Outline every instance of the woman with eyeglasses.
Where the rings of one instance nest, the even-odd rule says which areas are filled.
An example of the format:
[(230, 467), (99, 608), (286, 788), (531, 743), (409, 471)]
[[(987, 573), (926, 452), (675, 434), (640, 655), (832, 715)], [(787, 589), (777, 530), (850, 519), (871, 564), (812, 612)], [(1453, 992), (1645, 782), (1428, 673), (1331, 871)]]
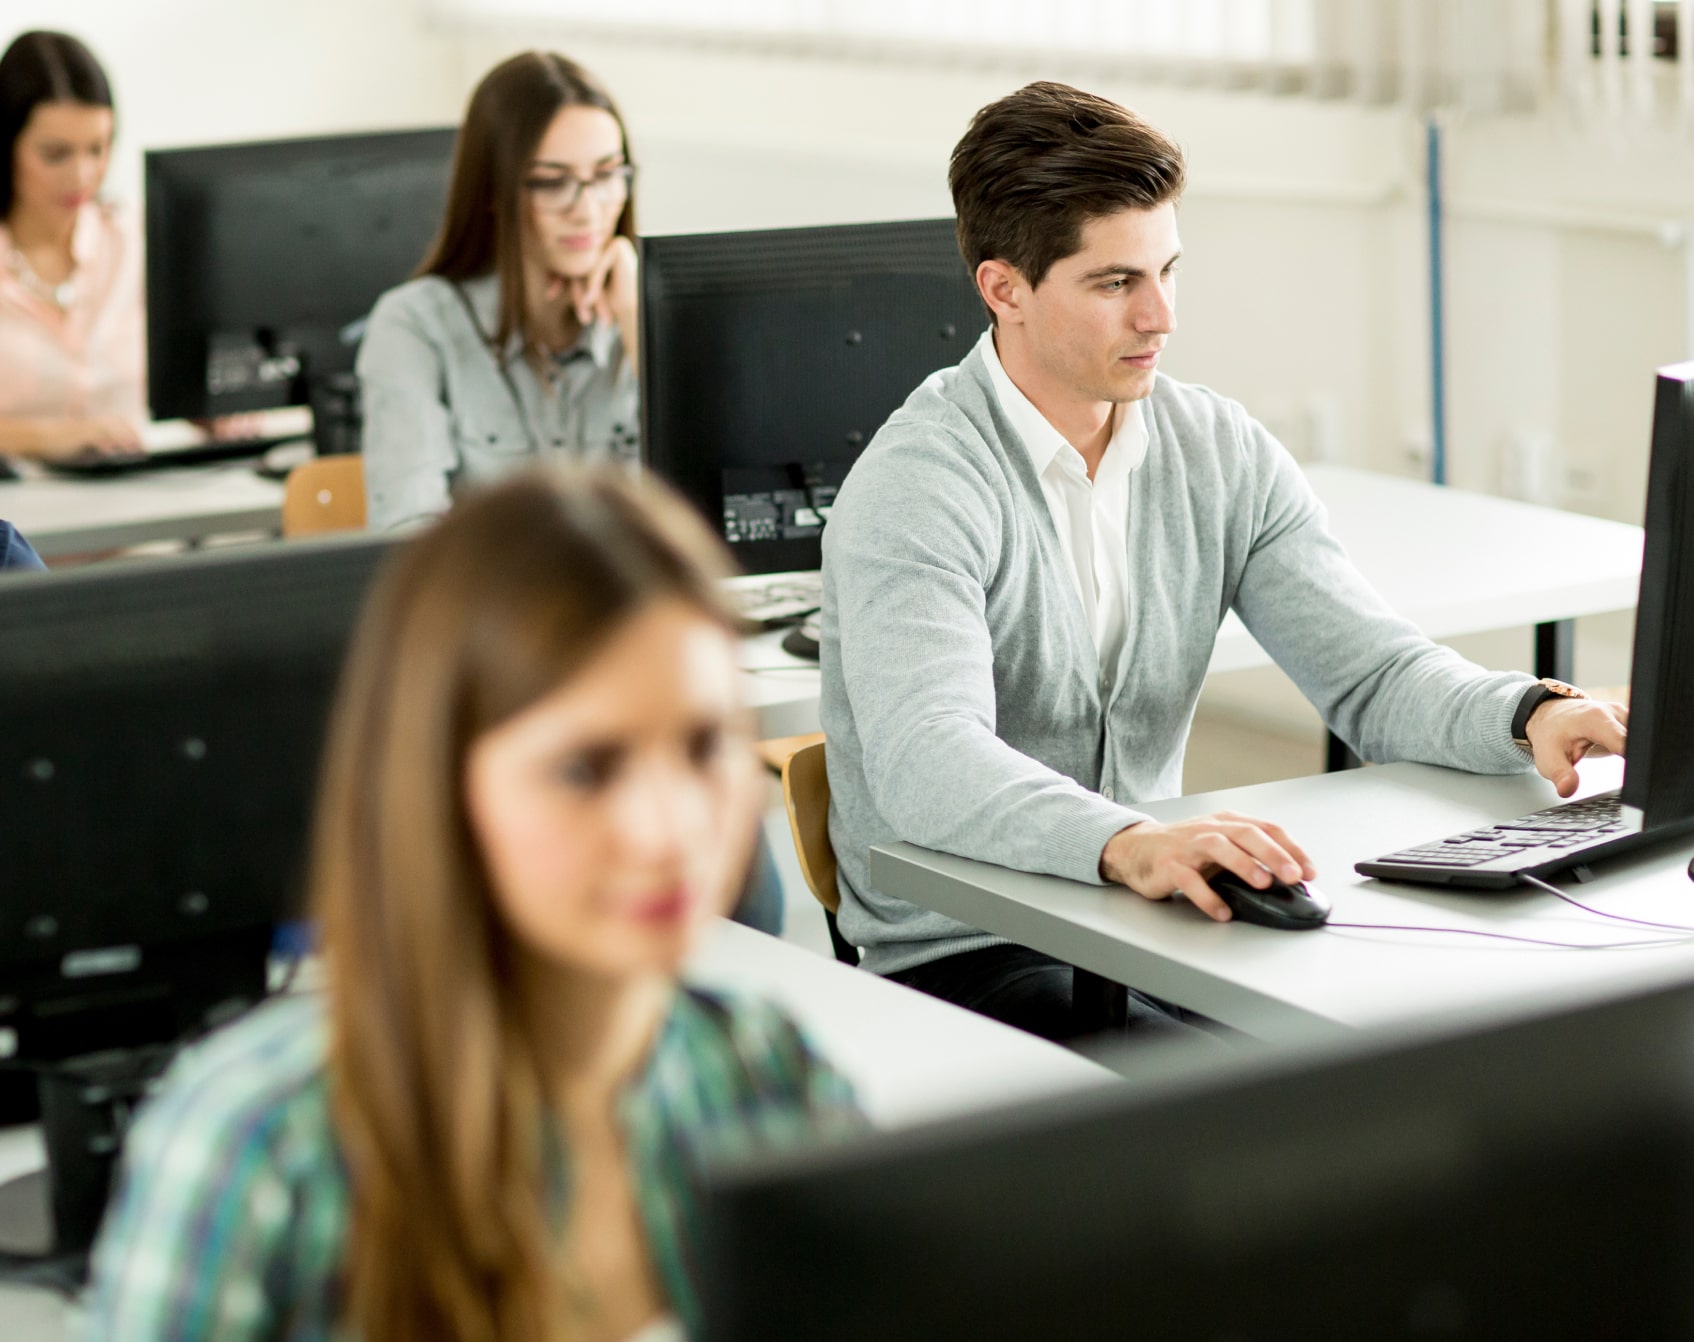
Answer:
[[(633, 167), (622, 119), (607, 92), (582, 67), (555, 53), (529, 52), (509, 58), (489, 72), (474, 91), (457, 143), (442, 230), (415, 278), (384, 295), (374, 307), (358, 356), (367, 524), (373, 531), (408, 525), (447, 511), (460, 490), (499, 479), (540, 459), (638, 460), (637, 301)], [(761, 834), (747, 888), (733, 911), (737, 920), (776, 935), (783, 927), (782, 883)]]
[(539, 458), (636, 459), (638, 439), (634, 173), (623, 122), (610, 96), (584, 69), (558, 54), (528, 51), (490, 70), (472, 95), (455, 153), (445, 217), (436, 241), (414, 279), (382, 296), (372, 312), (358, 357), (368, 526), (382, 530), (444, 513), (460, 488), (497, 479)]

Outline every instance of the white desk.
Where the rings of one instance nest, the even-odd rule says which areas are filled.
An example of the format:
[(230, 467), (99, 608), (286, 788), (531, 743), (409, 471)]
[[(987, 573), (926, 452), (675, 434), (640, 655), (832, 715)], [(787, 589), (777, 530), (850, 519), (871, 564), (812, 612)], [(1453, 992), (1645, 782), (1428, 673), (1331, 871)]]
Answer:
[(44, 558), (112, 549), (160, 540), (197, 541), (216, 534), (280, 530), (283, 484), (257, 476), (248, 464), (236, 464), (149, 471), (102, 479), (77, 479), (44, 474), (22, 481), (0, 483), (0, 517), (12, 523)]
[[(1515, 1001), (1603, 991), (1694, 973), (1694, 937), (1655, 949), (1567, 951), (1453, 935), (1339, 930), (1284, 932), (1238, 923), (1216, 924), (1182, 900), (1153, 903), (1122, 889), (1086, 886), (896, 844), (871, 850), (872, 875), (882, 890), (1222, 1020), (1260, 1038), (1281, 1041), (1447, 1013), (1504, 1009)], [(1469, 928), (1593, 945), (1658, 935), (1581, 912), (1542, 892), (1468, 893), (1373, 881), (1353, 873), (1354, 862), (1444, 834), (1525, 813), (1558, 800), (1550, 785), (1536, 776), (1479, 777), (1421, 765), (1398, 764), (1155, 802), (1142, 808), (1162, 822), (1228, 809), (1280, 822), (1309, 852), (1320, 874), (1313, 884), (1333, 901), (1332, 922)], [(1608, 912), (1694, 927), (1694, 885), (1685, 876), (1694, 836), (1601, 866), (1599, 879), (1571, 890), (1573, 897)], [(1622, 762), (1607, 758), (1582, 765), (1584, 793), (1616, 786)]]
[(764, 996), (782, 1004), (805, 1028), (818, 1047), (855, 1083), (867, 1112), (880, 1127), (896, 1127), (1113, 1081), (1106, 1070), (1059, 1046), (738, 924), (723, 920), (690, 962), (687, 977), (695, 983)]
[(777, 629), (741, 641), (742, 691), (746, 703), (758, 714), (760, 738), (785, 737), (820, 731), (819, 708), (821, 677), (817, 661), (794, 657), (780, 646), (786, 631)]
[[(1637, 601), (1643, 534), (1640, 527), (1339, 466), (1307, 466), (1307, 476), (1328, 512), (1331, 529), (1364, 575), (1396, 611), (1436, 640), (1520, 625), (1548, 626), (1539, 640), (1537, 673), (1570, 678), (1570, 619), (1633, 607)], [(1271, 661), (1232, 612), (1222, 623), (1209, 671), (1227, 671), (1267, 665)]]
[[(786, 1006), (816, 1044), (854, 1083), (868, 1114), (880, 1127), (898, 1127), (1025, 1099), (1121, 1083), (1113, 1073), (1063, 1048), (726, 920), (720, 923), (691, 960), (686, 977), (699, 984), (765, 996)], [(45, 1290), (0, 1286), (0, 1338), (10, 1342), (57, 1342), (72, 1335), (75, 1308)], [(34, 1128), (0, 1129), (0, 1181), (41, 1167), (45, 1156)]]
[[(1573, 619), (1635, 606), (1643, 543), (1640, 527), (1340, 466), (1312, 465), (1306, 474), (1329, 513), (1331, 528), (1360, 569), (1396, 611), (1438, 640), (1499, 628), (1536, 625), (1535, 674), (1573, 678)], [(762, 716), (781, 726), (767, 736), (817, 731), (817, 668), (781, 651), (777, 634), (747, 644), (742, 664), (764, 668), (743, 680)], [(1269, 665), (1271, 660), (1232, 612), (1219, 630), (1208, 671), (1232, 671)]]

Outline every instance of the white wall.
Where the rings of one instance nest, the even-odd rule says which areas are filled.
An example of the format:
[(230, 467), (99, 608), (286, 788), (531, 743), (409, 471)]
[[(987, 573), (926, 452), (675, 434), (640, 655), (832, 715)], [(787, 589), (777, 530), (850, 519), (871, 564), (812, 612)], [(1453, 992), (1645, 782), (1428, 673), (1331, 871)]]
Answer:
[(42, 0), (7, 0), (0, 8), (0, 49), (25, 29), (47, 28), (70, 32), (88, 44), (112, 78), (120, 128), (110, 185), (113, 193), (138, 200), (141, 152), (148, 148), (382, 128), (450, 124), (460, 117), (458, 62), (454, 38), (426, 28), (417, 0)]

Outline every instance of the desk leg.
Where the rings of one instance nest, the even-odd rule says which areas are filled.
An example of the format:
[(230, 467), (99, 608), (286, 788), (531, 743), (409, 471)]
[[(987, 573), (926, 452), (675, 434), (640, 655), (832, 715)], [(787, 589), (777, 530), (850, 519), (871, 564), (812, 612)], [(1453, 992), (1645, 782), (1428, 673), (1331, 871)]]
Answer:
[(1361, 762), (1344, 741), (1332, 732), (1327, 732), (1325, 772), (1337, 772), (1361, 767)]
[(1125, 986), (1080, 968), (1073, 970), (1073, 1018), (1079, 1035), (1089, 1035), (1112, 1031), (1121, 1031), (1127, 1020), (1127, 990)]
[(1535, 631), (1535, 674), (1539, 677), (1550, 677), (1569, 682), (1574, 682), (1574, 620), (1568, 619), (1537, 624)]

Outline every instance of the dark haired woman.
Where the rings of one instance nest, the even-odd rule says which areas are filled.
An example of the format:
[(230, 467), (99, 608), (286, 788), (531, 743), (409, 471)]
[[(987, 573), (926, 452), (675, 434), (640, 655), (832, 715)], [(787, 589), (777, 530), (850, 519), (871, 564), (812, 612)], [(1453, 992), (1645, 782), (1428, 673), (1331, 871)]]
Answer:
[(63, 32), (31, 31), (18, 36), (0, 58), (0, 386), (0, 454), (50, 460), (94, 448), (133, 446), (145, 413), (142, 272), (138, 223), (98, 198), (110, 158), (114, 127), (113, 99), (105, 74), (86, 46)]
[(372, 313), (357, 361), (364, 408), (363, 446), (369, 526), (379, 530), (445, 512), (457, 487), (497, 479), (539, 458), (634, 459), (638, 419), (633, 173), (624, 126), (611, 98), (582, 67), (555, 53), (529, 52), (510, 58), (488, 73), (473, 93), (455, 152), (448, 202), (440, 233), (416, 278), (381, 297)]
[(327, 961), (327, 991), (268, 1003), (181, 1062), (131, 1130), (120, 1187), (92, 1263), (91, 1335), (131, 1342), (355, 1339), (373, 1342), (645, 1342), (666, 1313), (699, 1324), (696, 1272), (703, 1251), (694, 1157), (714, 1140), (761, 1144), (859, 1124), (849, 1091), (774, 1007), (679, 989), (676, 970), (712, 916), (724, 910), (750, 847), (759, 783), (737, 697), (735, 618), (718, 591), (728, 557), (689, 510), (666, 492), (606, 470), (562, 485), (534, 475), (479, 494), (415, 541), (380, 580), (357, 634), (333, 719), (310, 879)]

